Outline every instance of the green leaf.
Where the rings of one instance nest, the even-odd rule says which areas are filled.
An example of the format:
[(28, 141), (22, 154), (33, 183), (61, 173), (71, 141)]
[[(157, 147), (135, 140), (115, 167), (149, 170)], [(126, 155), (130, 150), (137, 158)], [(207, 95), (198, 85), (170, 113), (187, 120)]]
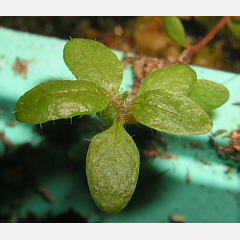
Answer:
[(115, 214), (121, 211), (128, 203), (135, 189), (139, 173), (140, 159), (138, 150), (134, 142), (124, 128), (121, 122), (114, 122), (111, 128), (95, 136), (91, 141), (87, 155), (86, 166), (87, 179), (91, 194), (97, 206), (103, 211), (111, 214)]
[(131, 109), (134, 117), (138, 121), (144, 125), (157, 130), (179, 135), (187, 135), (185, 136), (204, 134), (208, 132), (212, 129), (212, 122), (207, 113), (204, 111), (195, 103), (188, 97), (164, 90), (153, 90), (145, 93), (135, 98)]
[(165, 17), (164, 18), (164, 30), (168, 37), (173, 41), (185, 47), (187, 47), (188, 44), (185, 39), (185, 31), (183, 26), (181, 22), (178, 18), (179, 17), (171, 16), (167, 16)]
[(229, 98), (229, 92), (227, 88), (222, 85), (212, 81), (204, 80), (200, 79), (202, 80), (197, 80), (189, 96), (192, 100), (200, 106), (203, 110), (207, 111), (207, 112), (217, 108), (224, 104)]
[(16, 105), (14, 113), (16, 120), (27, 123), (33, 123), (35, 124), (57, 119), (75, 117), (73, 116), (95, 113), (103, 109), (107, 106), (109, 102), (103, 89), (99, 87), (93, 83), (85, 81), (81, 81), (73, 80), (75, 81), (65, 80), (57, 80), (59, 81), (54, 81), (42, 83), (30, 90), (25, 93), (18, 101)]
[(146, 77), (141, 85), (139, 89), (139, 95), (145, 92), (150, 90), (161, 89), (169, 90), (183, 95), (187, 95), (190, 93), (193, 86), (197, 79), (197, 76), (195, 71), (187, 65), (181, 64), (174, 64), (162, 68), (153, 72)]
[(232, 19), (229, 19), (228, 22), (228, 26), (231, 31), (235, 36), (236, 38), (240, 40), (240, 22)]
[(64, 60), (66, 64), (70, 70), (75, 76), (79, 80), (91, 81), (97, 84), (110, 91), (118, 92), (123, 76), (123, 65), (118, 59), (116, 55), (108, 48), (104, 45), (96, 41), (87, 39), (76, 39), (78, 38), (70, 40), (65, 46), (64, 49)]
[(113, 124), (114, 120), (116, 117), (116, 111), (114, 107), (112, 106), (114, 105), (109, 104), (107, 107), (100, 112), (97, 113), (97, 114), (103, 121), (109, 125)]

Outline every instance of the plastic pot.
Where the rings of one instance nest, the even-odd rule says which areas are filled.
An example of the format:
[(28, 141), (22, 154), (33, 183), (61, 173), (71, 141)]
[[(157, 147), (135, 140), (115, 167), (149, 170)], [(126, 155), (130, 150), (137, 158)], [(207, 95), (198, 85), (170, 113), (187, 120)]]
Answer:
[[(32, 216), (32, 221), (42, 221), (47, 216), (55, 221), (57, 217), (62, 216), (61, 221), (116, 222), (169, 222), (169, 216), (172, 214), (184, 217), (187, 222), (240, 222), (240, 187), (239, 174), (236, 167), (232, 167), (230, 172), (227, 160), (222, 159), (214, 148), (209, 144), (209, 137), (220, 129), (227, 131), (214, 139), (220, 144), (227, 145), (230, 139), (223, 137), (239, 127), (240, 121), (240, 107), (232, 104), (239, 101), (240, 83), (240, 76), (237, 74), (193, 66), (199, 78), (215, 81), (226, 86), (230, 92), (230, 100), (224, 105), (211, 113), (214, 124), (213, 131), (206, 135), (191, 137), (184, 137), (166, 134), (162, 134), (169, 144), (167, 152), (177, 156), (167, 160), (159, 157), (142, 161), (139, 179), (136, 191), (127, 207), (120, 214), (113, 216), (108, 216), (100, 212), (92, 201), (87, 185), (85, 173), (85, 158), (88, 144), (87, 140), (100, 131), (97, 120), (85, 117), (68, 120), (61, 120), (44, 124), (40, 127), (28, 124), (18, 123), (14, 126), (13, 110), (18, 98), (25, 92), (41, 82), (55, 79), (75, 79), (64, 63), (62, 53), (66, 41), (54, 38), (46, 37), (0, 28), (0, 131), (12, 144), (0, 142), (0, 216), (6, 218), (10, 221), (26, 221), (26, 217)], [(133, 79), (133, 73), (131, 67), (124, 70), (124, 77), (121, 90), (130, 90)], [(70, 220), (63, 217), (66, 212), (72, 216)], [(120, 52), (115, 52), (120, 59), (124, 55)], [(196, 143), (200, 144), (201, 148), (194, 147)]]

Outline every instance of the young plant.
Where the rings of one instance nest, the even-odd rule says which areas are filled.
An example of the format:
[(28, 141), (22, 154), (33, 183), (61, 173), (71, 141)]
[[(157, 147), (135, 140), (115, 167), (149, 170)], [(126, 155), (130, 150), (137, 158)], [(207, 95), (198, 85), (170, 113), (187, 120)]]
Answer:
[(209, 41), (213, 39), (216, 34), (227, 24), (228, 27), (230, 31), (234, 34), (236, 38), (240, 39), (240, 17), (234, 16), (236, 17), (223, 16), (220, 20), (212, 30), (197, 43), (194, 45), (189, 45), (186, 40), (185, 31), (183, 26), (181, 22), (178, 17), (174, 16), (166, 16), (168, 17), (164, 17), (164, 30), (166, 34), (171, 40), (180, 45), (186, 48), (182, 53), (178, 61), (182, 63), (189, 63), (193, 55), (201, 48), (206, 45)]
[(156, 130), (179, 135), (193, 135), (204, 134), (210, 131), (213, 125), (211, 120), (206, 112), (216, 108), (225, 103), (229, 97), (229, 92), (224, 86), (207, 80), (198, 80), (195, 71), (187, 65), (179, 64), (171, 65), (158, 70), (147, 76), (140, 87), (137, 97), (132, 99), (128, 96), (128, 92), (121, 94), (119, 90), (123, 76), (123, 66), (114, 53), (105, 46), (97, 41), (82, 39), (72, 39), (64, 46), (64, 61), (77, 80), (60, 80), (41, 83), (21, 96), (16, 105), (14, 114), (17, 121), (28, 123), (40, 124), (48, 121), (96, 113), (104, 120), (112, 125), (109, 129), (98, 134), (91, 140), (86, 159), (86, 173), (90, 192), (96, 204), (102, 211), (112, 214), (120, 212), (128, 203), (136, 187), (139, 171), (140, 159), (138, 150), (130, 135), (126, 132), (124, 125), (138, 122)]

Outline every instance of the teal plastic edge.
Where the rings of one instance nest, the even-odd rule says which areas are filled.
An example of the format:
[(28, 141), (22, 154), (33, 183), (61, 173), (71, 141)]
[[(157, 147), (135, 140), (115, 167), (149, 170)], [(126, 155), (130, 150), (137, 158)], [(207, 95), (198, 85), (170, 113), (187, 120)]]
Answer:
[[(168, 222), (170, 213), (185, 217), (187, 222), (240, 222), (240, 192), (239, 175), (234, 167), (229, 175), (225, 173), (228, 168), (223, 160), (219, 158), (217, 152), (209, 145), (209, 136), (220, 129), (225, 129), (227, 133), (215, 138), (219, 144), (228, 144), (229, 139), (222, 137), (239, 127), (240, 108), (232, 103), (239, 102), (240, 82), (239, 74), (220, 71), (195, 66), (191, 66), (197, 73), (198, 78), (212, 80), (224, 85), (230, 90), (230, 99), (226, 104), (211, 113), (214, 124), (213, 130), (208, 134), (200, 136), (188, 137), (175, 136), (163, 133), (164, 138), (168, 141), (170, 147), (168, 151), (178, 159), (165, 160), (158, 157), (153, 160), (142, 162), (139, 182), (135, 194), (126, 209), (116, 216), (106, 216), (97, 210), (89, 194), (88, 188), (84, 182), (85, 178), (78, 173), (63, 172), (52, 176), (46, 176), (41, 184), (49, 190), (53, 196), (54, 200), (52, 204), (46, 203), (36, 192), (29, 190), (24, 197), (18, 203), (21, 207), (12, 211), (8, 205), (2, 206), (5, 211), (10, 211), (12, 215), (12, 221), (16, 220), (18, 215), (25, 216), (30, 211), (36, 212), (39, 216), (43, 216), (50, 211), (55, 215), (71, 207), (83, 215), (88, 217), (89, 222), (101, 221), (106, 222)], [(66, 41), (54, 38), (47, 37), (0, 28), (0, 108), (2, 112), (0, 116), (0, 131), (16, 146), (29, 142), (33, 147), (37, 147), (43, 140), (42, 136), (35, 132), (32, 125), (19, 123), (14, 127), (8, 126), (9, 122), (14, 120), (12, 113), (17, 99), (25, 92), (41, 82), (59, 79), (75, 79), (64, 63), (62, 53)], [(26, 79), (13, 72), (13, 65), (18, 57), (27, 62), (28, 70)], [(133, 73), (131, 67), (124, 69), (124, 76), (120, 91), (130, 90), (133, 79)], [(192, 148), (191, 144), (196, 142), (200, 143), (204, 150)], [(79, 152), (74, 145), (71, 151), (75, 157)], [(114, 51), (120, 60), (123, 56), (122, 52)], [(0, 141), (0, 156), (4, 150), (4, 145)], [(190, 184), (185, 180), (188, 173), (191, 178)], [(57, 150), (56, 156), (61, 156), (61, 151)], [(203, 164), (204, 160), (209, 164)], [(66, 195), (70, 196), (66, 201)], [(63, 193), (59, 190), (64, 188)]]

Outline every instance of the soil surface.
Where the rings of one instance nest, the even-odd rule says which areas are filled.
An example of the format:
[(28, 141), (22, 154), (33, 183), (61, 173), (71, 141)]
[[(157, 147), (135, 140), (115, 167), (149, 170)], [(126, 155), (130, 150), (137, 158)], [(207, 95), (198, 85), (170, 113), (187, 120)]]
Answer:
[[(98, 40), (111, 48), (127, 52), (131, 52), (144, 55), (167, 59), (173, 61), (179, 56), (183, 49), (166, 37), (163, 28), (163, 17), (21, 17), (17, 17), (0, 17), (0, 26), (28, 32), (35, 33), (47, 36), (52, 36), (65, 39), (80, 37)], [(235, 72), (240, 72), (240, 42), (233, 35), (226, 26), (214, 37), (214, 39), (210, 42), (195, 55), (191, 63), (192, 64)], [(197, 42), (213, 28), (218, 21), (220, 17), (180, 17), (185, 29), (188, 42), (192, 44)], [(153, 65), (159, 64), (155, 62)]]

